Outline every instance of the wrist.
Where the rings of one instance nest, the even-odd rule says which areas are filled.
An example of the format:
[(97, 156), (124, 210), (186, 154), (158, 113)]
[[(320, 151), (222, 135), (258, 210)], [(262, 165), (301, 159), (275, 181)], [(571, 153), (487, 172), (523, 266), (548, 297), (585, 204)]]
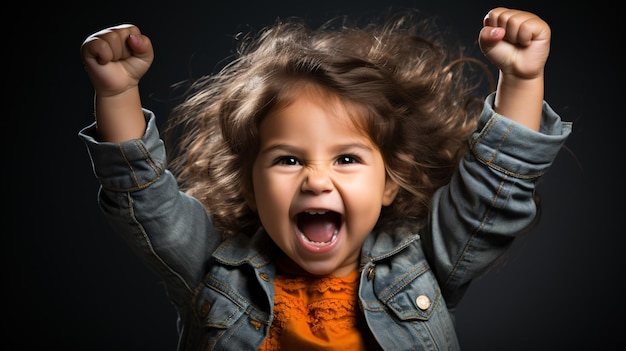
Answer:
[(498, 113), (511, 119), (534, 130), (539, 130), (544, 98), (544, 81), (543, 74), (532, 78), (520, 77), (513, 74), (507, 74), (501, 73), (498, 83), (495, 99), (494, 110)]
[(104, 141), (117, 142), (141, 138), (145, 132), (146, 123), (142, 108), (138, 87), (135, 87), (118, 94), (112, 95), (100, 95), (96, 94), (95, 103), (96, 125), (99, 137)]

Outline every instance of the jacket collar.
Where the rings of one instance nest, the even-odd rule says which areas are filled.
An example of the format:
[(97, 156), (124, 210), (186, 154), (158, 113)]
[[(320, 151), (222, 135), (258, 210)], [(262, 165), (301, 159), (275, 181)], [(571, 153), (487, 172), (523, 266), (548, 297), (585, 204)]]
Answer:
[[(214, 251), (213, 256), (218, 262), (226, 265), (237, 266), (244, 264), (248, 264), (255, 268), (261, 267), (272, 263), (279, 249), (271, 239), (264, 229), (260, 228), (255, 234), (251, 236), (241, 233), (227, 239)], [(391, 225), (374, 230), (366, 239), (362, 247), (361, 260), (362, 265), (368, 262), (374, 262), (391, 256), (402, 250), (420, 237), (414, 230), (415, 226), (410, 221), (396, 221)]]
[(384, 259), (397, 253), (402, 250), (416, 240), (421, 237), (417, 232), (415, 223), (404, 220), (397, 220), (388, 225), (383, 228), (378, 228), (365, 239), (361, 254), (361, 263), (372, 262)]

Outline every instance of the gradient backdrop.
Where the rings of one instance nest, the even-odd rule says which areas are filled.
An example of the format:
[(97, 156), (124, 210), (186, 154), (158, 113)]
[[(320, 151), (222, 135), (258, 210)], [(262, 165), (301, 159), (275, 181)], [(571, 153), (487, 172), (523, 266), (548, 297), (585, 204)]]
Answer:
[(458, 312), (458, 330), (464, 350), (608, 350), (624, 343), (623, 256), (623, 218), (624, 180), (620, 169), (624, 160), (623, 130), (624, 64), (617, 52), (623, 41), (623, 19), (612, 6), (604, 6), (599, 2), (559, 5), (544, 0), (514, 1), (322, 1), (109, 1), (102, 0), (70, 5), (50, 2), (40, 5), (18, 2), (13, 10), (3, 7), (3, 73), (5, 86), (2, 143), (4, 196), (3, 225), (3, 285), (5, 312), (4, 340), (16, 350), (40, 349), (40, 344), (61, 350), (176, 350), (176, 315), (160, 283), (134, 256), (102, 219), (96, 203), (97, 184), (85, 148), (75, 134), (92, 120), (92, 89), (80, 61), (79, 48), (85, 36), (105, 27), (125, 22), (135, 23), (154, 41), (156, 60), (141, 84), (144, 102), (163, 122), (175, 99), (170, 86), (191, 76), (209, 73), (234, 49), (233, 34), (261, 28), (280, 17), (301, 16), (316, 24), (336, 15), (368, 16), (392, 8), (414, 7), (436, 17), (481, 58), (476, 41), (482, 18), (490, 8), (500, 5), (534, 11), (549, 22), (553, 31), (552, 52), (546, 68), (546, 98), (564, 120), (575, 122), (573, 134), (551, 170), (537, 186), (543, 197), (544, 213), (540, 226), (517, 241), (505, 264), (473, 284)]

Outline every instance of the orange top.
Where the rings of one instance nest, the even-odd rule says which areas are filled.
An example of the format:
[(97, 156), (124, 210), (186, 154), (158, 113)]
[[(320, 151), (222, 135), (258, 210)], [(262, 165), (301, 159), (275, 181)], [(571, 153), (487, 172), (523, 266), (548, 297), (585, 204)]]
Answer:
[(274, 283), (275, 290), (274, 313), (274, 319), (268, 336), (259, 349), (260, 351), (293, 350), (339, 350), (343, 351), (352, 350), (368, 350), (379, 349), (375, 341), (371, 337), (370, 331), (364, 323), (364, 319), (358, 307), (357, 297), (359, 273), (355, 271), (346, 277), (324, 276), (316, 276), (305, 272), (292, 262), (279, 259), (277, 263), (278, 273)]

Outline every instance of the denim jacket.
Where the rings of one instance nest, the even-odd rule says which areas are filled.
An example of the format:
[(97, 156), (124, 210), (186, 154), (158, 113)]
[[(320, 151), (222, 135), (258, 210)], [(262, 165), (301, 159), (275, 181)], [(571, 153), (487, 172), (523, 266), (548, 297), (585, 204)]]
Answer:
[[(453, 312), (471, 281), (504, 253), (518, 233), (532, 222), (537, 212), (533, 197), (536, 181), (548, 170), (571, 131), (571, 123), (563, 122), (545, 101), (540, 132), (535, 132), (493, 112), (493, 94), (486, 99), (477, 130), (469, 137), (470, 150), (462, 160), (450, 183), (435, 193), (427, 228), (418, 233), (411, 229), (411, 222), (399, 222), (391, 229), (372, 232), (363, 244), (360, 268), (359, 304), (368, 326), (379, 345), (385, 350), (456, 350), (460, 348), (455, 331)], [(199, 201), (179, 191), (176, 180), (166, 167), (166, 152), (158, 132), (153, 114), (144, 110), (148, 122), (145, 135), (140, 139), (117, 143), (98, 142), (93, 124), (80, 131), (79, 136), (87, 146), (95, 174), (100, 183), (99, 204), (106, 218), (143, 261), (165, 284), (168, 296), (179, 312), (179, 350), (257, 350), (267, 335), (273, 318), (274, 279), (276, 270), (273, 260), (278, 250), (263, 229), (252, 235), (243, 233), (224, 241), (211, 222), (211, 217)]]

